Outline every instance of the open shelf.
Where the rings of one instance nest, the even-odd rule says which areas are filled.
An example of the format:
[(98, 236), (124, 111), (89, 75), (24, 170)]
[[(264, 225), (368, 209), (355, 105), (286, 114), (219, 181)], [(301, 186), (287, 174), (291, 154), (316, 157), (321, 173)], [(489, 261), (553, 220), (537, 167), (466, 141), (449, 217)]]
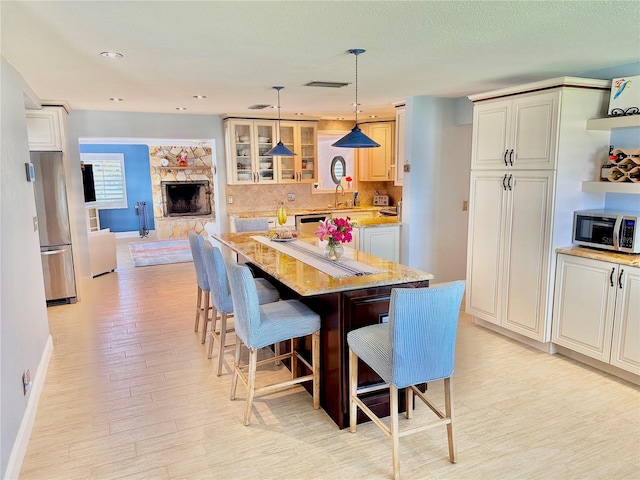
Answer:
[(601, 118), (587, 120), (586, 125), (587, 130), (594, 130), (609, 131), (615, 128), (621, 128), (640, 127), (640, 115), (630, 115), (626, 116), (622, 116)]
[(582, 183), (582, 191), (589, 193), (623, 193), (640, 194), (640, 183), (622, 182), (618, 183), (614, 182), (584, 181)]

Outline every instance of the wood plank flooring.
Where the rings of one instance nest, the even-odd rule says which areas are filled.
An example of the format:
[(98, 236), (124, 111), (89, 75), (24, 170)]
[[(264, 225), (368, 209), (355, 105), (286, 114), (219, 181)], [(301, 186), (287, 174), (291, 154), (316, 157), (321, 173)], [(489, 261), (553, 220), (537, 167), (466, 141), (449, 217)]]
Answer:
[[(340, 430), (322, 410), (313, 410), (311, 396), (301, 388), (256, 398), (251, 426), (242, 426), (244, 389), (239, 385), (237, 401), (229, 401), (231, 349), (226, 353), (224, 375), (215, 377), (215, 356), (211, 361), (193, 328), (196, 287), (192, 263), (133, 268), (125, 239), (118, 241), (118, 271), (94, 279), (79, 304), (48, 308), (54, 349), (20, 479), (245, 479), (366, 479), (391, 478), (390, 442), (373, 424), (361, 425), (355, 434)], [(448, 463), (445, 427), (402, 438), (400, 444), (402, 476), (406, 479), (638, 479), (640, 470), (640, 388), (566, 358), (546, 354), (472, 324), (468, 316), (461, 313), (454, 380), (455, 430), (458, 448), (458, 464)], [(431, 412), (420, 401), (412, 422)], [(285, 376), (282, 367), (270, 367), (262, 375)], [(429, 392), (440, 393), (443, 387), (437, 383)]]

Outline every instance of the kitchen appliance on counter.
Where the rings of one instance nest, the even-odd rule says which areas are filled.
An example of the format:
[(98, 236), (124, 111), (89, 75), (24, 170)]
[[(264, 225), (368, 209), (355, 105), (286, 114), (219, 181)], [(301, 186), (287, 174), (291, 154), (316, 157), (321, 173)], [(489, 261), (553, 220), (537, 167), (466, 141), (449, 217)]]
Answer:
[(61, 152), (31, 152), (30, 156), (35, 172), (34, 190), (43, 270), (47, 305), (63, 303), (75, 303), (77, 299), (69, 217), (63, 161)]
[(640, 217), (640, 212), (620, 212), (600, 209), (602, 210), (587, 210), (574, 212), (573, 234), (572, 239), (574, 244), (584, 246), (633, 254), (640, 254), (640, 228), (638, 224)]
[(376, 193), (373, 197), (373, 205), (376, 206), (389, 206), (389, 196), (387, 195), (378, 194)]

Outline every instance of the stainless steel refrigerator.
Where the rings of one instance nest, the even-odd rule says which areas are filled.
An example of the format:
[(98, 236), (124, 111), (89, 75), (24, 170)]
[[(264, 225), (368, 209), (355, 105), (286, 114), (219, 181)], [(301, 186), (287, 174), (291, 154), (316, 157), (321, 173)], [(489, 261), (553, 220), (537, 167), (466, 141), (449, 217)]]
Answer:
[(77, 298), (71, 239), (71, 235), (63, 161), (61, 152), (31, 152), (31, 162), (34, 166), (35, 172), (34, 187), (45, 289), (47, 304), (70, 303), (75, 303)]

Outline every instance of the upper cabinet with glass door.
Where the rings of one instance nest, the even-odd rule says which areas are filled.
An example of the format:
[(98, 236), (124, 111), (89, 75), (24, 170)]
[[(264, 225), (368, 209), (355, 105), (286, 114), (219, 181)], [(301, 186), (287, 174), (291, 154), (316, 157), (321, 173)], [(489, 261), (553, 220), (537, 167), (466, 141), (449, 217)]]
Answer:
[(276, 133), (276, 122), (269, 120), (246, 120), (232, 119), (225, 122), (227, 165), (227, 183), (232, 184), (277, 183), (276, 167), (273, 157), (263, 155), (270, 150), (274, 145)]
[(278, 159), (278, 179), (279, 183), (310, 183), (314, 182), (316, 178), (317, 156), (316, 123), (304, 122), (282, 122), (280, 128), (280, 139), (285, 146), (297, 154), (293, 157), (274, 157)]

